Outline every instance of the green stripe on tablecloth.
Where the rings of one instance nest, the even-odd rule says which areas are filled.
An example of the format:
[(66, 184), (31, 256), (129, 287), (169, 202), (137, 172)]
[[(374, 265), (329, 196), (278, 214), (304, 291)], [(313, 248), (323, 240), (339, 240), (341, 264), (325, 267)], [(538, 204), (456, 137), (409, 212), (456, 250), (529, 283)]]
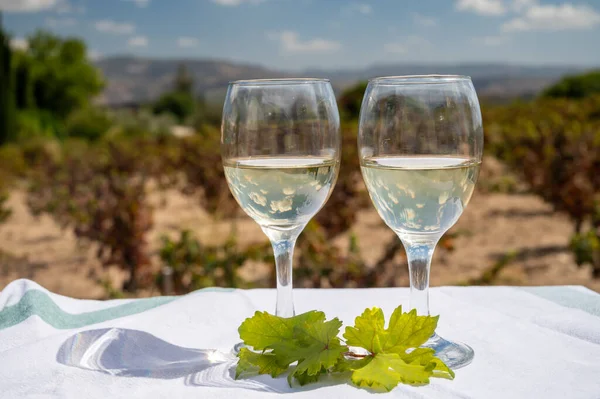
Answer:
[[(177, 297), (158, 297), (134, 300), (124, 304), (105, 309), (77, 314), (72, 314), (64, 311), (56, 304), (46, 292), (34, 289), (26, 292), (18, 303), (6, 307), (0, 311), (0, 330), (19, 324), (31, 316), (36, 315), (52, 326), (58, 329), (67, 329), (78, 328), (143, 312), (170, 302)], [(234, 291), (234, 289), (220, 288), (204, 288), (196, 292), (227, 292)]]
[(105, 309), (77, 314), (72, 314), (64, 311), (56, 304), (46, 292), (34, 289), (27, 291), (19, 301), (19, 302), (0, 311), (0, 330), (13, 326), (22, 322), (31, 316), (36, 315), (55, 328), (60, 329), (68, 329), (77, 328), (139, 313), (159, 306), (172, 301), (176, 297), (159, 297), (136, 300), (120, 305)]
[(584, 311), (590, 314), (600, 317), (600, 295), (597, 294), (591, 291), (587, 292), (582, 290), (575, 289), (571, 287), (557, 287), (546, 286), (542, 287), (521, 287), (521, 289), (535, 295), (551, 301), (565, 307), (576, 308)]

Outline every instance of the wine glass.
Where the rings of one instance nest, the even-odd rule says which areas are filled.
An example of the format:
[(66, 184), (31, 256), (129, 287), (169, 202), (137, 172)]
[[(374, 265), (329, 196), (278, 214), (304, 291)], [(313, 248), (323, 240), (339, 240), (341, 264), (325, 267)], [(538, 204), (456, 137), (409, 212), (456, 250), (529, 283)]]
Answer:
[(325, 204), (336, 182), (340, 161), (340, 121), (334, 93), (328, 79), (273, 79), (269, 80), (249, 80), (230, 82), (223, 110), (221, 140), (221, 150), (225, 174), (231, 192), (243, 210), (258, 223), (271, 242), (275, 256), (277, 289), (276, 316), (294, 317), (294, 306), (292, 292), (292, 261), (296, 239), (309, 221)]
[[(381, 218), (398, 235), (406, 250), (410, 276), (410, 307), (420, 315), (429, 315), (429, 279), (431, 259), (436, 245), (444, 233), (456, 223), (470, 199), (478, 176), (483, 146), (482, 120), (477, 96), (470, 78), (465, 76), (428, 75), (414, 76), (381, 77), (370, 80), (362, 102), (358, 141), (362, 174), (370, 196)], [(424, 346), (434, 348), (437, 354), (448, 366), (456, 369), (470, 363), (474, 355), (473, 349), (462, 343), (448, 341), (434, 334)]]

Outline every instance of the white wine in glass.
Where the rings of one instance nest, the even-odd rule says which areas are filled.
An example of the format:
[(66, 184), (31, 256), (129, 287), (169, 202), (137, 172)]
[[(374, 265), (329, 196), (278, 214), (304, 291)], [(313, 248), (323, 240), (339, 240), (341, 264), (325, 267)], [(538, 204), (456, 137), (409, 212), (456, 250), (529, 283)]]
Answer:
[(478, 175), (480, 162), (469, 158), (424, 156), (406, 157), (387, 157), (364, 158), (361, 168), (364, 180), (378, 213), (391, 228), (400, 234), (442, 234), (455, 224), (471, 198)]
[(258, 222), (262, 226), (293, 225), (306, 224), (323, 205), (327, 199), (333, 187), (337, 174), (337, 161), (328, 158), (298, 157), (263, 158), (232, 159), (224, 163), (225, 174), (232, 193), (245, 212)]
[[(410, 276), (410, 306), (421, 315), (429, 315), (429, 278), (431, 261), (435, 247), (442, 236), (456, 223), (470, 200), (478, 177), (483, 147), (483, 135), (481, 115), (476, 93), (469, 77), (444, 75), (386, 77), (373, 79), (369, 83), (361, 106), (358, 141), (362, 174), (370, 196), (381, 218), (398, 236), (406, 250)], [(424, 345), (435, 349), (436, 355), (452, 368), (463, 367), (472, 361), (475, 352), (467, 345), (450, 341), (435, 335)]]

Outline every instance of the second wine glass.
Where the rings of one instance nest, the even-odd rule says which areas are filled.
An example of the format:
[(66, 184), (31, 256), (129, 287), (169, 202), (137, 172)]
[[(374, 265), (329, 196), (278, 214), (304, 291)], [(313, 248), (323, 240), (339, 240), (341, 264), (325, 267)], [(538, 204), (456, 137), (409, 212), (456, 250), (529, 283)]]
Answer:
[(294, 248), (297, 238), (311, 218), (322, 208), (331, 193), (338, 175), (340, 159), (340, 120), (334, 94), (328, 79), (274, 79), (237, 81), (230, 84), (224, 105), (221, 138), (221, 149), (226, 179), (233, 195), (244, 211), (258, 223), (271, 242), (275, 256), (277, 289), (276, 316), (291, 317), (295, 314), (292, 291), (292, 265)]
[[(478, 175), (482, 155), (483, 141), (482, 119), (476, 93), (469, 77), (432, 75), (377, 78), (370, 81), (366, 90), (361, 109), (358, 141), (362, 173), (371, 198), (381, 218), (400, 237), (407, 254), (410, 277), (410, 306), (421, 315), (429, 315), (429, 275), (432, 256), (436, 245), (445, 232), (456, 223), (471, 198)], [(457, 368), (469, 364), (475, 352), (465, 344), (449, 341), (435, 335), (424, 345), (435, 349), (437, 355), (450, 367)]]

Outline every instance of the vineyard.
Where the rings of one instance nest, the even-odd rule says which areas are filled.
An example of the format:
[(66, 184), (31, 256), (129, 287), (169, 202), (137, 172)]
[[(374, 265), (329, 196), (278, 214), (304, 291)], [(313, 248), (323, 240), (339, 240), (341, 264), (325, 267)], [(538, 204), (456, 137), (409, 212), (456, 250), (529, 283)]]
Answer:
[[(0, 79), (10, 83), (0, 88), (0, 224), (0, 288), (14, 278), (25, 277), (53, 285), (52, 290), (77, 296), (113, 297), (184, 293), (210, 286), (253, 288), (274, 286), (274, 266), (270, 246), (258, 226), (238, 208), (224, 179), (219, 146), (220, 110), (195, 95), (194, 83), (183, 65), (174, 78), (171, 92), (137, 110), (113, 110), (97, 107), (92, 100), (103, 87), (102, 78), (87, 59), (84, 43), (40, 33), (29, 41), (29, 49), (11, 51), (6, 35), (0, 35)], [(437, 251), (432, 270), (433, 284), (584, 284), (600, 291), (600, 72), (565, 79), (532, 101), (489, 106), (482, 100), (486, 140), (486, 153), (476, 195), (459, 223), (444, 238)], [(338, 98), (343, 124), (343, 154), (339, 180), (328, 202), (298, 239), (294, 276), (295, 287), (382, 287), (408, 284), (406, 261), (400, 242), (378, 218), (362, 184), (356, 145), (358, 113), (365, 85), (361, 83)], [(183, 125), (189, 134), (173, 134)]]

